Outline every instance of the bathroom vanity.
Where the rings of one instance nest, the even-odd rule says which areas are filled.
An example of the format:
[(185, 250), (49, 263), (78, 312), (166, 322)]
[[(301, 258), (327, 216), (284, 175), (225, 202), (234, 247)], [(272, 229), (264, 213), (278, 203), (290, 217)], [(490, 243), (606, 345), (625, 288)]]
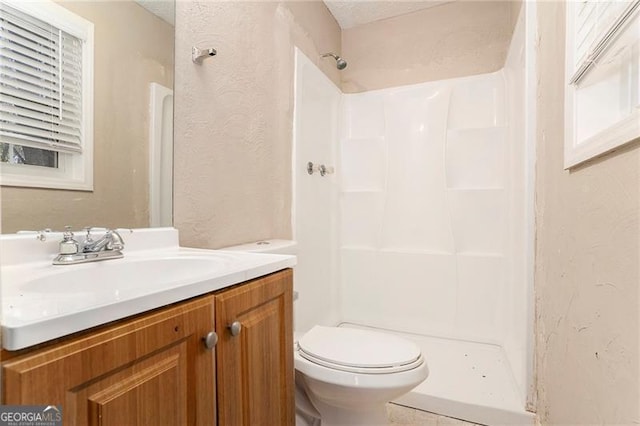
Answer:
[[(30, 290), (41, 276), (11, 283), (17, 287), (3, 292), (2, 404), (29, 404), (62, 405), (64, 424), (230, 425), (294, 425), (292, 305), (292, 270), (296, 257), (239, 253), (227, 254), (226, 267), (204, 273), (188, 281), (142, 290), (137, 287), (128, 294), (122, 285), (116, 285), (118, 296), (105, 304), (103, 298), (112, 293), (96, 286), (95, 292), (102, 293), (100, 303), (38, 319), (34, 324), (28, 323), (37, 313), (25, 314), (21, 324), (14, 306), (19, 295), (37, 300), (37, 292)], [(175, 246), (149, 252), (142, 249), (139, 256), (156, 256), (154, 266), (174, 257), (218, 258), (226, 253), (178, 248), (175, 232)], [(14, 347), (44, 338), (31, 327), (37, 324), (55, 338), (22, 348)], [(90, 328), (68, 333), (69, 321), (79, 327), (88, 323), (96, 323)], [(3, 277), (13, 278), (12, 270), (26, 265), (3, 266)], [(129, 304), (132, 300), (144, 311), (128, 315)], [(64, 297), (52, 290), (52, 304)], [(109, 265), (105, 262), (98, 266), (102, 272), (109, 271)], [(59, 280), (73, 270), (57, 271)], [(169, 295), (176, 299), (172, 304), (161, 300)], [(58, 302), (58, 309), (64, 309), (72, 304)], [(160, 303), (155, 308), (147, 309), (148, 303)], [(94, 272), (91, 265), (82, 265), (85, 269)], [(32, 270), (47, 267), (31, 265)], [(108, 262), (124, 262), (126, 258)]]

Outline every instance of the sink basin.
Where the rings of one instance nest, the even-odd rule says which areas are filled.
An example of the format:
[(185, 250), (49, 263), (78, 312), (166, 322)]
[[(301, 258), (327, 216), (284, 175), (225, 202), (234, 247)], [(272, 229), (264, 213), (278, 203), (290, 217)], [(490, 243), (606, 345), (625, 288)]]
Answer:
[(179, 282), (186, 282), (195, 280), (201, 277), (221, 271), (229, 264), (229, 260), (218, 257), (192, 257), (188, 256), (180, 257), (175, 256), (149, 259), (105, 261), (80, 267), (73, 266), (62, 266), (52, 267), (52, 273), (47, 275), (27, 281), (18, 288), (23, 293), (40, 293), (53, 294), (72, 293), (76, 295), (80, 293), (104, 294), (105, 292), (119, 294), (145, 287), (165, 288)]
[(12, 291), (2, 295), (2, 302), (5, 319), (21, 322), (34, 321), (86, 310), (89, 307), (103, 306), (157, 292), (204, 281), (211, 277), (226, 273), (233, 261), (230, 255), (220, 254), (205, 256), (179, 255), (144, 258), (129, 258), (75, 265), (55, 266), (48, 264), (27, 272), (23, 269), (10, 270), (3, 273), (3, 280), (16, 283)]

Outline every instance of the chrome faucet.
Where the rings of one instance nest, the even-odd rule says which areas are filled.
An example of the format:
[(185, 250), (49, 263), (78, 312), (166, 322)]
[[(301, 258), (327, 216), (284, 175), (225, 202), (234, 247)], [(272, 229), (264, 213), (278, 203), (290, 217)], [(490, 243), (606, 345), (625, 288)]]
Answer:
[(85, 253), (94, 253), (104, 251), (111, 251), (113, 250), (120, 251), (124, 249), (124, 242), (120, 234), (116, 230), (107, 229), (104, 236), (96, 241), (93, 240), (91, 233), (92, 228), (90, 227), (85, 228), (87, 234), (81, 250)]
[(116, 230), (106, 229), (104, 236), (95, 241), (91, 234), (92, 227), (85, 228), (87, 233), (83, 242), (79, 244), (70, 228), (72, 227), (67, 226), (63, 235), (63, 240), (59, 243), (60, 249), (59, 254), (53, 261), (53, 265), (67, 265), (122, 258), (123, 257), (124, 241), (120, 234)]

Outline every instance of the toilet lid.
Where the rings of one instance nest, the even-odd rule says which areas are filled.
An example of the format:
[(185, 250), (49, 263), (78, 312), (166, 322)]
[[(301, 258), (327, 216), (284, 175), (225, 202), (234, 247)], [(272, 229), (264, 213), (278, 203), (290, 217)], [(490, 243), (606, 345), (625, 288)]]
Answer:
[(420, 349), (415, 343), (400, 337), (373, 331), (356, 329), (319, 326), (315, 326), (298, 341), (300, 355), (309, 360), (331, 368), (351, 371), (377, 373), (404, 371), (415, 368), (423, 363), (423, 359)]

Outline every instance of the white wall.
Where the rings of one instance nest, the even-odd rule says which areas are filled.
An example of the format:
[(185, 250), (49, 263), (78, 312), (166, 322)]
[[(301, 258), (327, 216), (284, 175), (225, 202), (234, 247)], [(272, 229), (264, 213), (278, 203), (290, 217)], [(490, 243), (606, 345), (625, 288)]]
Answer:
[(294, 326), (296, 331), (306, 331), (315, 324), (332, 325), (338, 323), (338, 284), (336, 260), (336, 228), (335, 221), (337, 209), (335, 173), (321, 177), (317, 171), (312, 176), (307, 173), (306, 166), (309, 161), (335, 167), (335, 145), (338, 129), (338, 120), (341, 92), (297, 47), (295, 53), (296, 72), (295, 77), (295, 100), (293, 166), (293, 197), (294, 239), (298, 241), (298, 263), (295, 269), (295, 285), (300, 297), (295, 303)]

